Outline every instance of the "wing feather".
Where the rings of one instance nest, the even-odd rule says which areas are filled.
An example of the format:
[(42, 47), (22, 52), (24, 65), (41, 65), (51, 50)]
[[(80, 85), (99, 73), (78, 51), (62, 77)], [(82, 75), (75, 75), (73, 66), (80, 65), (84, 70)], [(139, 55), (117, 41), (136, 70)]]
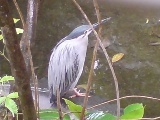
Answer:
[(48, 80), (49, 88), (53, 87), (53, 93), (56, 97), (56, 91), (58, 87), (59, 89), (61, 96), (67, 91), (69, 90), (71, 86), (75, 81), (79, 72), (79, 59), (76, 50), (78, 50), (73, 47), (75, 46), (71, 46), (70, 43), (70, 42), (65, 41), (63, 42), (57, 46), (56, 46), (51, 55), (48, 70)]

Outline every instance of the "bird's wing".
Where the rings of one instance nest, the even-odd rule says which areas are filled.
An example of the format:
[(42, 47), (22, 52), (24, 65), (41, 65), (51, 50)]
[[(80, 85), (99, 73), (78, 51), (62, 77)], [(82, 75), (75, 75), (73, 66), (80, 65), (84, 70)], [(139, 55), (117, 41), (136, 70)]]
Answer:
[(50, 59), (48, 71), (48, 77), (49, 87), (50, 89), (52, 85), (53, 87), (53, 94), (56, 95), (56, 91), (58, 88), (62, 96), (66, 91), (67, 91), (71, 88), (70, 87), (75, 81), (79, 72), (79, 61), (78, 57), (80, 57), (75, 53), (77, 53), (75, 47), (70, 45), (70, 41), (65, 41), (60, 44), (54, 49)]

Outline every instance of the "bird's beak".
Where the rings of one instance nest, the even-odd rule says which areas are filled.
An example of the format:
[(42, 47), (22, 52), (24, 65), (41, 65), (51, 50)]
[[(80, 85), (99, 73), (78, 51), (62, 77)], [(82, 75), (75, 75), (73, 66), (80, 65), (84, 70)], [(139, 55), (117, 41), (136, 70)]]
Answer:
[(99, 25), (104, 23), (110, 20), (112, 18), (111, 17), (101, 20), (101, 23), (97, 23), (99, 22), (93, 24), (93, 28), (97, 28)]
[[(101, 20), (101, 23), (97, 23), (99, 22), (93, 24), (93, 28), (96, 29), (99, 25), (104, 23), (110, 20), (112, 18), (111, 17)], [(92, 31), (91, 26), (87, 31), (88, 31), (87, 34), (88, 36)]]

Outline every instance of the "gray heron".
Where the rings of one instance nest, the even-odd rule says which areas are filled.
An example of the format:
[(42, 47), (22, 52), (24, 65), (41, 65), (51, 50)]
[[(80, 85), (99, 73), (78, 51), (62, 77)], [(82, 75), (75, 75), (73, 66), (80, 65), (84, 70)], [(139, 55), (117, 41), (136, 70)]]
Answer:
[[(90, 25), (81, 25), (73, 30), (71, 33), (58, 42), (58, 44), (54, 47), (52, 52), (50, 58), (48, 69), (48, 85), (50, 92), (50, 101), (51, 103), (55, 103), (57, 99), (57, 88), (60, 94), (60, 97), (63, 97), (67, 91), (71, 90), (75, 90), (74, 91), (77, 96), (84, 96), (84, 93), (80, 93), (75, 89), (74, 89), (78, 82), (82, 73), (86, 55), (88, 43), (88, 37), (92, 30)], [(109, 18), (105, 19), (103, 19), (100, 24), (105, 23), (107, 21), (111, 19)], [(99, 25), (99, 23), (92, 24), (94, 29)]]

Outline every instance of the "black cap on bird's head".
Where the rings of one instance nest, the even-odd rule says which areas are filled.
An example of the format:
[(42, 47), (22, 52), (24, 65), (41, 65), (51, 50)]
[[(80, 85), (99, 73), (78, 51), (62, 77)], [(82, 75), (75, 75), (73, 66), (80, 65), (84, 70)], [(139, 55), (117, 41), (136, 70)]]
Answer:
[[(66, 38), (69, 39), (73, 39), (78, 37), (84, 34), (86, 34), (88, 36), (92, 31), (92, 29), (90, 25), (82, 25), (78, 27), (73, 30)], [(110, 20), (112, 18), (110, 17), (102, 20), (101, 19), (101, 23), (94, 23), (93, 26), (94, 29), (98, 27), (99, 25), (104, 23)]]

